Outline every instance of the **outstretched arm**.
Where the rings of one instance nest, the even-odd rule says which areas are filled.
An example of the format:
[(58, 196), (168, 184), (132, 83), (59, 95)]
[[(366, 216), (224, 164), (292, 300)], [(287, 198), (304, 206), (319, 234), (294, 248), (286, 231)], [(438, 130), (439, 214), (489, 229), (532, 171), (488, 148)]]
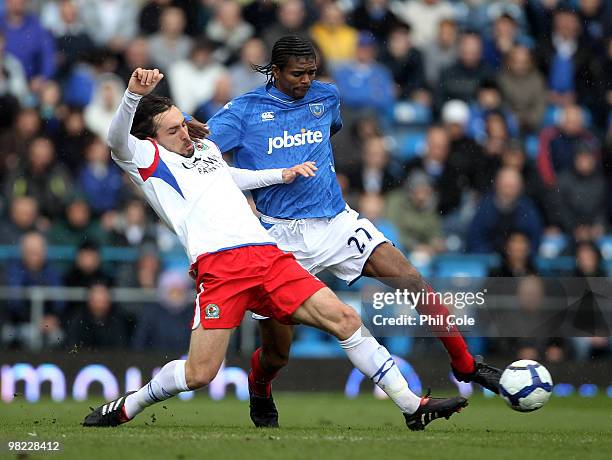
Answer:
[(125, 93), (110, 126), (107, 140), (108, 144), (116, 158), (125, 161), (129, 161), (133, 160), (136, 150), (138, 139), (130, 135), (130, 131), (135, 113), (141, 98), (145, 95), (150, 93), (164, 76), (157, 69), (153, 70), (146, 70), (139, 68), (133, 72), (128, 85), (128, 88)]
[(283, 183), (287, 184), (293, 182), (298, 175), (305, 177), (313, 177), (317, 169), (314, 162), (307, 162), (290, 168), (280, 169), (254, 170), (241, 169), (230, 167), (230, 171), (235, 182), (241, 190), (249, 190)]

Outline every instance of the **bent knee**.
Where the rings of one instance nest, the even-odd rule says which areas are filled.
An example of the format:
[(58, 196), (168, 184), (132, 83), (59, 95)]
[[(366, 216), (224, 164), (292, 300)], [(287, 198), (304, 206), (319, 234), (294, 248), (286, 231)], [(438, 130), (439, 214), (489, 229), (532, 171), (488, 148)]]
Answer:
[(217, 369), (213, 370), (205, 367), (190, 366), (188, 363), (186, 366), (186, 382), (189, 389), (194, 390), (201, 388), (209, 384), (215, 377), (217, 373)]
[(362, 323), (360, 316), (353, 308), (343, 304), (340, 311), (339, 320), (335, 326), (336, 330), (334, 331), (337, 338), (341, 340), (344, 340), (348, 338), (361, 327)]
[(269, 347), (263, 346), (263, 363), (265, 367), (276, 370), (286, 366), (289, 361), (290, 345), (286, 347), (274, 346)]

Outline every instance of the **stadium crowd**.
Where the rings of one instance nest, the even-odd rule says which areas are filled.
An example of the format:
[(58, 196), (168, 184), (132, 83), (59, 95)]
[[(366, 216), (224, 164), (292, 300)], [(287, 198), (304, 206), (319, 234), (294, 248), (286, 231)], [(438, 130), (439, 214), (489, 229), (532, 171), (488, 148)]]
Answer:
[[(4, 287), (57, 286), (90, 287), (86, 303), (48, 301), (40, 328), (49, 346), (129, 347), (184, 350), (191, 314), (191, 283), (184, 273), (168, 267), (165, 255), (177, 250), (177, 240), (157, 220), (111, 160), (104, 138), (133, 68), (158, 66), (166, 75), (157, 91), (203, 122), (233, 98), (266, 83), (265, 77), (252, 71), (251, 64), (266, 64), (273, 43), (284, 34), (309, 35), (319, 50), (318, 78), (338, 84), (343, 108), (344, 129), (334, 137), (336, 170), (347, 201), (424, 268), (441, 253), (498, 254), (500, 262), (490, 267), (489, 276), (530, 276), (531, 284), (524, 288), (533, 294), (541, 272), (539, 257), (571, 256), (576, 263), (557, 274), (576, 276), (607, 276), (612, 213), (612, 81), (612, 3), (604, 0), (474, 0), (458, 1), (436, 0), (190, 0), (5, 0), (0, 3), (0, 159), (0, 263)], [(554, 341), (522, 344), (523, 356), (555, 358), (610, 354), (609, 338), (598, 338), (567, 345)], [(1, 300), (2, 342), (19, 348), (26, 341), (19, 330), (31, 320), (27, 301)], [(159, 301), (132, 315), (112, 302), (109, 287), (157, 288)], [(132, 248), (137, 254), (132, 262), (112, 263), (101, 257), (106, 247)], [(70, 246), (75, 250), (74, 260), (57, 260), (48, 255), (51, 247)], [(168, 331), (184, 330), (183, 336)]]

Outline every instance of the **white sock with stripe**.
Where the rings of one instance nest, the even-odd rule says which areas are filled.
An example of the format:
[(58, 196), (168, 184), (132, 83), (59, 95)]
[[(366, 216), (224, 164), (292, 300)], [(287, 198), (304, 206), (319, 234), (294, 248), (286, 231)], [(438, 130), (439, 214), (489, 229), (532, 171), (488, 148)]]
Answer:
[(133, 394), (127, 396), (124, 407), (125, 414), (131, 419), (148, 407), (156, 403), (170, 398), (184, 391), (189, 391), (186, 381), (185, 372), (185, 360), (176, 360), (168, 363), (161, 369), (149, 383)]
[(420, 404), (421, 398), (412, 392), (403, 376), (386, 348), (379, 344), (375, 338), (363, 335), (369, 332), (363, 326), (349, 338), (339, 342), (353, 365), (385, 392), (404, 413), (412, 414), (417, 410)]

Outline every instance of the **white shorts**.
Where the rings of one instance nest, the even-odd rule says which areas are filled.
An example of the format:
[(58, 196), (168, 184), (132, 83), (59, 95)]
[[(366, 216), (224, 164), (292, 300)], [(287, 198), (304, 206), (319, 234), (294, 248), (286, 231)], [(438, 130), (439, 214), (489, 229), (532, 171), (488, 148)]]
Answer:
[[(267, 232), (274, 238), (280, 250), (293, 253), (299, 263), (308, 271), (314, 275), (326, 269), (339, 278), (346, 281), (349, 286), (360, 278), (365, 264), (376, 247), (385, 242), (390, 242), (368, 219), (360, 218), (357, 212), (348, 207), (334, 218), (321, 218), (290, 220), (278, 219), (262, 215), (260, 218), (265, 227), (271, 226)], [(259, 319), (267, 319), (254, 313), (252, 318)]]

